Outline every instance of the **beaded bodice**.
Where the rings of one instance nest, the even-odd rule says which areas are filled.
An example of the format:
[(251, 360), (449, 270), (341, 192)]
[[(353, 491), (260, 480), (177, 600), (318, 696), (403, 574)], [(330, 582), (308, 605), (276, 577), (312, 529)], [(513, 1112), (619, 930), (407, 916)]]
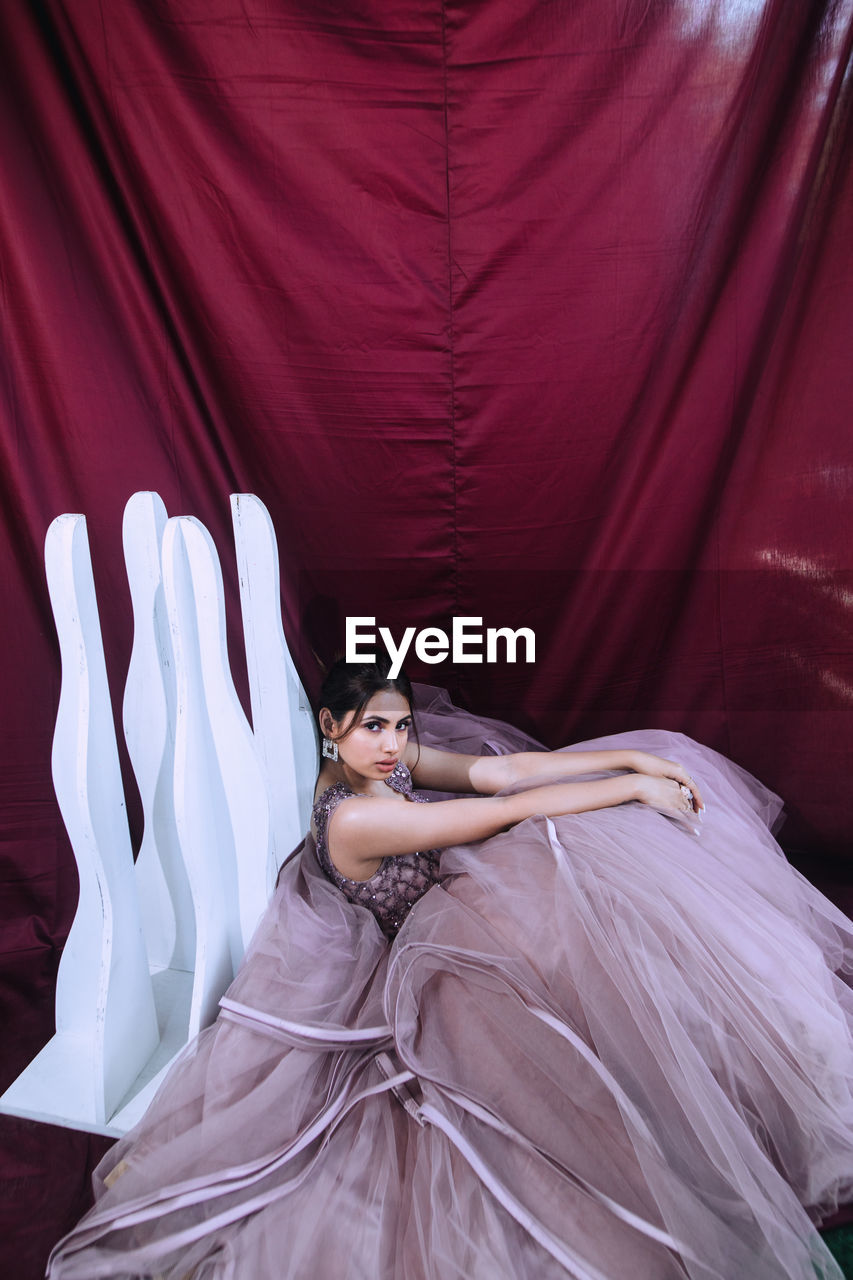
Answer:
[[(328, 825), (332, 814), (342, 799), (359, 795), (343, 782), (337, 782), (325, 790), (314, 804), (312, 813), (316, 834), (317, 858), (324, 873), (351, 902), (364, 906), (373, 913), (386, 937), (393, 940), (415, 902), (430, 888), (439, 881), (439, 852), (435, 850), (384, 858), (379, 868), (368, 880), (360, 881), (351, 879), (341, 874), (333, 864), (328, 849)], [(412, 802), (428, 802), (427, 798), (413, 791), (410, 770), (400, 761), (384, 782)]]

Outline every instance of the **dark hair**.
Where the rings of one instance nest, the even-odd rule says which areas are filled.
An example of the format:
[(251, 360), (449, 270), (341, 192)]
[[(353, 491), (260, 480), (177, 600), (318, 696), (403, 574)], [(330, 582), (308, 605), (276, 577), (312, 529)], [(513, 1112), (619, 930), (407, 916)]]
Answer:
[(401, 671), (394, 679), (389, 676), (392, 659), (386, 654), (381, 656), (373, 663), (348, 663), (344, 660), (336, 661), (326, 675), (320, 692), (319, 708), (328, 708), (334, 720), (341, 723), (347, 714), (354, 713), (353, 720), (348, 732), (358, 724), (365, 706), (376, 693), (388, 690), (402, 694), (412, 711), (412, 685), (407, 675)]

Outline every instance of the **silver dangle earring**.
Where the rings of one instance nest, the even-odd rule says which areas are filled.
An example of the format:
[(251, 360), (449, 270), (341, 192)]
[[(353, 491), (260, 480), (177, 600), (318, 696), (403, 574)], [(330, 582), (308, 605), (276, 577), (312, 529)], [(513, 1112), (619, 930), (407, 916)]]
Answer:
[(336, 742), (324, 736), (322, 743), (322, 756), (334, 762), (338, 760), (338, 746)]

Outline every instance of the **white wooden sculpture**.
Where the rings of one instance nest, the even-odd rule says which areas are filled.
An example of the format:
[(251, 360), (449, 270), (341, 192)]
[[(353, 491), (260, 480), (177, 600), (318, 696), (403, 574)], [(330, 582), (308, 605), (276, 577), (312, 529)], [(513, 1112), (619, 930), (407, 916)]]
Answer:
[[(285, 642), (278, 601), (278, 552), (269, 514), (251, 494), (232, 498), (253, 706), (260, 750), (234, 690), (226, 647), (224, 592), (217, 552), (205, 527), (190, 517), (169, 520), (157, 494), (139, 493), (127, 505), (122, 535), (134, 614), (134, 643), (124, 700), (125, 734), (142, 801), (146, 829), (137, 864), (133, 866), (84, 518), (62, 515), (50, 528), (46, 546), (49, 586), (60, 641), (63, 681), (54, 747), (54, 780), (80, 873), (80, 900), (58, 975), (56, 1035), (0, 1099), (2, 1111), (120, 1135), (140, 1118), (174, 1057), (197, 1031), (212, 1020), (268, 898), (279, 862), (307, 828), (318, 753), (313, 719)], [(272, 787), (266, 769), (276, 763)]]
[(277, 541), (271, 519), (265, 505), (252, 494), (234, 494), (231, 501), (255, 743), (267, 772), (272, 830), (273, 874), (300, 842), (308, 827), (319, 760), (319, 740), (316, 722), (288, 648), (283, 629), (280, 602), (280, 579)]
[(47, 533), (45, 553), (48, 585), (60, 642), (62, 684), (53, 744), (52, 763), (55, 792), (77, 859), (80, 885), (78, 906), (58, 969), (55, 1035), (3, 1096), (3, 1110), (95, 1130), (104, 1126), (158, 1044), (158, 1028), (136, 894), (133, 862), (84, 515), (63, 515), (54, 520)]
[(164, 583), (172, 631), (178, 694), (175, 739), (174, 799), (179, 840), (196, 907), (195, 981), (189, 1033), (193, 1034), (215, 1016), (218, 1000), (234, 973), (268, 899), (268, 867), (270, 855), (269, 802), (262, 768), (231, 678), (226, 646), (224, 593), (218, 558), (208, 531), (195, 519), (185, 517), (167, 522), (163, 546)]
[(162, 544), (168, 512), (156, 492), (134, 493), (126, 505), (122, 529), (125, 560), (134, 618), (133, 644), (123, 702), (124, 733), (142, 804), (144, 822), (142, 843), (136, 860), (137, 887), (150, 966), (155, 972), (172, 968), (179, 972), (191, 972), (195, 964), (195, 919), (187, 874), (181, 858), (174, 815), (173, 785), (176, 696), (173, 650), (163, 585)]
[(167, 519), (166, 507), (155, 492), (135, 493), (126, 505), (122, 531), (124, 553), (134, 618), (134, 638), (123, 702), (124, 733), (142, 804), (144, 822), (142, 843), (135, 864), (136, 885), (158, 1022), (159, 1041), (108, 1123), (112, 1131), (125, 1131), (141, 1116), (170, 1063), (186, 1042), (189, 1027), (195, 950), (195, 911), (178, 842), (174, 812), (173, 789), (176, 694), (173, 650), (164, 594), (161, 559), (163, 534)]

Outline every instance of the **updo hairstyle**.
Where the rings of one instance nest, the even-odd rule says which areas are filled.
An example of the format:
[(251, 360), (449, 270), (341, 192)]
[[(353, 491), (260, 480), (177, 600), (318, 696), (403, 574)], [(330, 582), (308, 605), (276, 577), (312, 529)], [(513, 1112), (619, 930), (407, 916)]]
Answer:
[(320, 692), (319, 709), (327, 708), (336, 722), (341, 723), (348, 714), (354, 713), (352, 723), (342, 737), (346, 737), (360, 722), (364, 708), (375, 694), (388, 689), (404, 696), (412, 712), (412, 686), (408, 677), (402, 670), (394, 679), (388, 675), (392, 659), (385, 653), (374, 663), (348, 663), (342, 659), (335, 662), (326, 675)]

